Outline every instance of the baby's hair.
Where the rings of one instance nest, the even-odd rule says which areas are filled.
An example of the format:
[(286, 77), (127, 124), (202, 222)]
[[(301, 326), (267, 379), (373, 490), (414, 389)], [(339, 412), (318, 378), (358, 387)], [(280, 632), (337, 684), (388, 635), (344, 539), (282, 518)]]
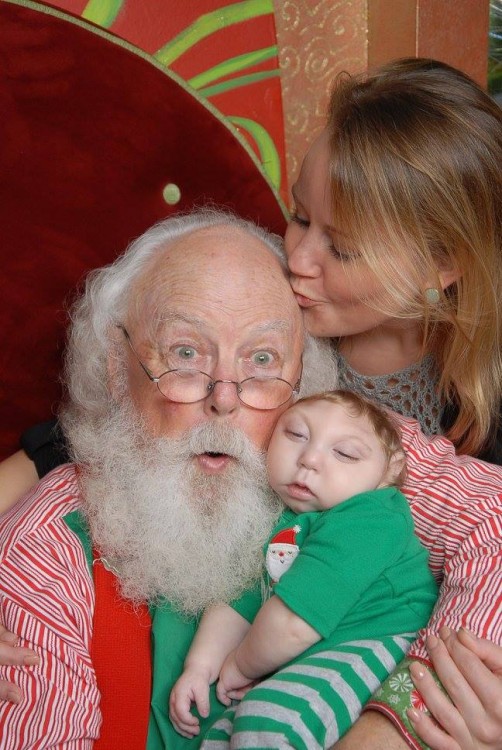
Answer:
[(401, 469), (393, 479), (392, 484), (398, 487), (402, 486), (406, 477), (406, 467), (404, 459), (404, 450), (402, 445), (400, 431), (390, 416), (382, 407), (354, 392), (338, 389), (308, 396), (298, 400), (294, 404), (311, 403), (321, 401), (327, 401), (343, 407), (352, 415), (358, 417), (366, 417), (371, 424), (377, 437), (380, 441), (385, 453), (388, 467), (394, 455), (403, 457), (403, 464)]
[[(362, 76), (339, 76), (332, 94), (327, 125), (330, 138), (330, 173), (334, 226), (348, 237), (364, 264), (376, 276), (385, 291), (378, 310), (393, 317), (423, 322), (423, 351), (435, 354), (440, 373), (440, 396), (453, 404), (457, 412), (446, 432), (460, 452), (476, 454), (489, 442), (497, 419), (502, 392), (502, 315), (499, 308), (502, 297), (502, 110), (470, 77), (435, 59), (401, 59)], [(430, 303), (424, 287), (438, 288), (439, 301)]]

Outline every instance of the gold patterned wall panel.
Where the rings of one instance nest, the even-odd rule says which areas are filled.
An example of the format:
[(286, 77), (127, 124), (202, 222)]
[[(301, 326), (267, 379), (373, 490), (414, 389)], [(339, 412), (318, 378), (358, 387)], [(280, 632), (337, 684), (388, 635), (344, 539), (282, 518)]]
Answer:
[(335, 76), (342, 71), (354, 72), (364, 70), (367, 65), (367, 0), (274, 0), (274, 5), (281, 72), (287, 167), (289, 186), (295, 180), (304, 154), (314, 137), (323, 127), (330, 88)]

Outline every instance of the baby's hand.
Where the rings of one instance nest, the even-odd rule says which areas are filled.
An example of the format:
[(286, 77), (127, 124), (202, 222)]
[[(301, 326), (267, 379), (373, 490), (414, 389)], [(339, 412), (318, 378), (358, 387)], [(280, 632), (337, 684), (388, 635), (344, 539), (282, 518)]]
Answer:
[(216, 689), (217, 697), (224, 705), (229, 706), (233, 699), (239, 700), (258, 682), (255, 680), (251, 680), (243, 674), (237, 665), (235, 658), (235, 652), (231, 652), (226, 659), (221, 669)]
[(189, 739), (199, 734), (200, 729), (198, 719), (190, 711), (192, 703), (195, 704), (200, 715), (205, 718), (209, 715), (209, 681), (206, 673), (192, 669), (186, 669), (174, 686), (171, 692), (169, 702), (169, 713), (170, 719), (176, 730), (183, 736)]

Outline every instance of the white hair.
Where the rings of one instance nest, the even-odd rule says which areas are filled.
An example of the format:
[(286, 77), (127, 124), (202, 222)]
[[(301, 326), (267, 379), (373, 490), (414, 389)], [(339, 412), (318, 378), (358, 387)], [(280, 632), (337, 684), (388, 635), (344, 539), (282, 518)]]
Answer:
[[(79, 433), (79, 440), (88, 439), (87, 456), (94, 455), (100, 465), (89, 467), (80, 476), (84, 500), (83, 507), (95, 545), (117, 573), (122, 593), (128, 599), (135, 602), (165, 599), (186, 615), (196, 615), (209, 605), (220, 601), (229, 602), (259, 580), (262, 563), (262, 547), (283, 506), (268, 485), (263, 455), (240, 430), (231, 424), (208, 422), (199, 425), (179, 438), (151, 438), (143, 433), (131, 406), (124, 402), (107, 422), (85, 437)], [(209, 450), (222, 451), (234, 458), (224, 475), (204, 475), (193, 462), (193, 456)]]
[[(85, 415), (89, 425), (105, 418), (111, 406), (108, 378), (108, 364), (114, 345), (116, 326), (126, 318), (134, 285), (146, 270), (153, 258), (175, 240), (198, 230), (219, 226), (232, 227), (258, 238), (274, 254), (287, 274), (287, 264), (283, 250), (282, 239), (250, 221), (243, 219), (228, 211), (207, 208), (174, 216), (157, 223), (136, 239), (120, 257), (111, 264), (91, 272), (87, 278), (84, 291), (72, 308), (70, 332), (65, 360), (64, 381), (68, 396), (67, 403), (60, 414), (64, 430), (66, 415), (74, 424), (77, 417)], [(315, 340), (306, 333), (301, 396), (336, 387), (336, 370), (329, 343)], [(115, 351), (115, 357), (125, 356)]]

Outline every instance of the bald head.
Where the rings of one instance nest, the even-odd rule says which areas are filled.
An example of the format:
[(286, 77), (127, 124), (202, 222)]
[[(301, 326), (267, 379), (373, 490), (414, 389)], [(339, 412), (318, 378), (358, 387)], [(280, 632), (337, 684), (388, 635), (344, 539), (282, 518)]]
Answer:
[(208, 310), (215, 310), (237, 328), (254, 322), (258, 327), (266, 324), (279, 326), (288, 331), (291, 339), (303, 337), (303, 326), (300, 312), (290, 288), (285, 271), (278, 258), (262, 240), (241, 228), (223, 224), (196, 230), (169, 242), (151, 261), (147, 269), (132, 290), (129, 318), (140, 318), (136, 322), (147, 327), (160, 325), (169, 315), (190, 313), (203, 319)]

